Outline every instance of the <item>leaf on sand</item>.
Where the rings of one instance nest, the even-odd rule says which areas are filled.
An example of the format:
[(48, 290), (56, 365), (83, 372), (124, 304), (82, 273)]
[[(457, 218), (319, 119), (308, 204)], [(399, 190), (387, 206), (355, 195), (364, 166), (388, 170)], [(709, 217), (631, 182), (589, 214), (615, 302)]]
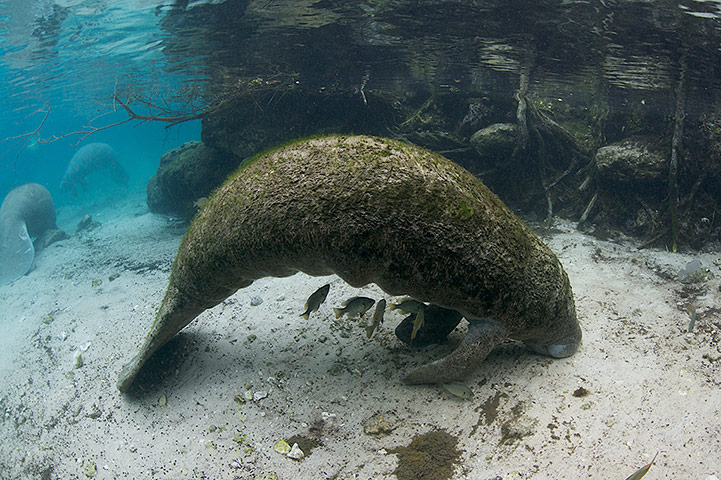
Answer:
[(649, 470), (655, 461), (656, 458), (659, 452), (658, 451), (650, 463), (638, 470), (626, 479), (627, 480), (638, 480), (642, 478)]

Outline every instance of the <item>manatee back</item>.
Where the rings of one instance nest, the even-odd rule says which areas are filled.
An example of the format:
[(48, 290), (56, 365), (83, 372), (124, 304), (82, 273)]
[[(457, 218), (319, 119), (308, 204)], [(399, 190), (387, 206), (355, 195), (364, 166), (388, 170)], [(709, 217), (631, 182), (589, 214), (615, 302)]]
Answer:
[(554, 322), (576, 321), (558, 313), (571, 300), (568, 280), (554, 254), (477, 178), (444, 157), (411, 145), (384, 139), (361, 137), (326, 137), (298, 142), (267, 153), (241, 166), (215, 193), (190, 226), (174, 264), (171, 284), (191, 297), (206, 299), (213, 303), (260, 277), (290, 275), (299, 270), (312, 275), (335, 273), (355, 287), (374, 282), (391, 295), (403, 294), (461, 312), (468, 319), (492, 316), (519, 339), (536, 338), (548, 330), (556, 330)]

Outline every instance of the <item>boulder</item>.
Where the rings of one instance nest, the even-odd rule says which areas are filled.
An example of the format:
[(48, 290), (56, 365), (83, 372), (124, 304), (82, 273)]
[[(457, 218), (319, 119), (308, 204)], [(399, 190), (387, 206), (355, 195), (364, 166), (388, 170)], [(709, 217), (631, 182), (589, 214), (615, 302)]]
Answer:
[(506, 159), (510, 157), (516, 144), (516, 133), (517, 129), (515, 124), (503, 123), (496, 123), (477, 131), (471, 136), (470, 141), (472, 145), (484, 163), (489, 167), (502, 162)]
[(599, 148), (595, 155), (595, 162), (599, 177), (603, 182), (644, 185), (659, 185), (667, 183), (668, 166), (666, 157), (659, 146), (659, 140), (648, 137), (631, 137), (612, 144)]
[(216, 187), (223, 183), (228, 174), (234, 170), (240, 163), (241, 159), (229, 152), (218, 148), (209, 147), (201, 142), (188, 142), (177, 148), (169, 151), (161, 157), (157, 173), (149, 181), (147, 185), (147, 202), (151, 212), (177, 216), (182, 218), (189, 219), (196, 213), (198, 200), (208, 196)]

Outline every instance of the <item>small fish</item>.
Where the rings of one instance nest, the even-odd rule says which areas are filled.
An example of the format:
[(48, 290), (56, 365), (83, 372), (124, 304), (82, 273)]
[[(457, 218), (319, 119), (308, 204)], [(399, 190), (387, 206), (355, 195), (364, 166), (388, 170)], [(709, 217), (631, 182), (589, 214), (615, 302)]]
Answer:
[(627, 480), (639, 480), (648, 472), (650, 468), (654, 463), (657, 456), (659, 452), (658, 451), (650, 463), (638, 470), (626, 479)]
[(310, 313), (317, 311), (319, 307), (326, 299), (330, 286), (328, 283), (311, 294), (304, 306), (305, 310), (301, 315), (305, 320), (308, 320)]
[(385, 299), (380, 299), (377, 304), (370, 324), (365, 328), (367, 337), (369, 339), (371, 338), (375, 330), (379, 325), (383, 323), (383, 318), (385, 310), (386, 304)]
[(424, 316), (425, 306), (420, 308), (415, 317), (413, 321), (413, 327), (410, 338), (411, 342), (415, 339), (417, 333), (424, 323)]
[(361, 316), (372, 307), (375, 302), (373, 299), (366, 297), (353, 297), (342, 303), (342, 308), (333, 308), (336, 320), (343, 315), (354, 316), (356, 315)]
[(410, 299), (406, 299), (397, 304), (390, 304), (389, 310), (393, 310), (398, 309), (404, 312), (409, 313), (418, 313), (421, 309), (425, 308), (425, 304), (416, 300)]
[(201, 209), (208, 201), (208, 198), (206, 197), (201, 197), (199, 198), (193, 202), (193, 206), (197, 209)]
[(451, 394), (457, 397), (465, 400), (469, 400), (473, 397), (473, 393), (471, 389), (467, 386), (461, 383), (454, 382), (452, 383), (447, 383), (441, 384), (442, 388)]

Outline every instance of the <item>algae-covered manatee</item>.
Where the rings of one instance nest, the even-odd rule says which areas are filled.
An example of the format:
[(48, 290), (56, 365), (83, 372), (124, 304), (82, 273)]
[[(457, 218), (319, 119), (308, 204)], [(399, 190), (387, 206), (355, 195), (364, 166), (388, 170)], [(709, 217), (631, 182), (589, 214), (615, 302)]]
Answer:
[(475, 369), (495, 345), (509, 338), (523, 341), (535, 351), (556, 357), (572, 355), (582, 339), (569, 280), (556, 256), (476, 177), (440, 155), (406, 143), (368, 136), (330, 136), (298, 141), (257, 156), (246, 162), (215, 192), (190, 225), (176, 256), (166, 294), (139, 353), (123, 369), (117, 386), (126, 392), (144, 363), (161, 346), (205, 310), (261, 277), (285, 277), (301, 271), (311, 275), (336, 274), (355, 288), (374, 282), (390, 295), (404, 295), (460, 312), (470, 323), (464, 342), (450, 355), (412, 371), (405, 379), (411, 383), (435, 383), (461, 379)]

